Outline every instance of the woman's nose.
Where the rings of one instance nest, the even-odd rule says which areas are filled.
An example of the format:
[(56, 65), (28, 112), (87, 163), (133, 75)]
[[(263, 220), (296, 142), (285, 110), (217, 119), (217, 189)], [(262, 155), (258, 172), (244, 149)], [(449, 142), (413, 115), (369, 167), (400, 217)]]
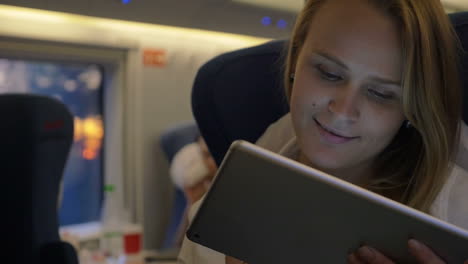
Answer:
[(337, 90), (330, 99), (328, 107), (329, 111), (335, 115), (336, 115), (336, 118), (341, 119), (345, 121), (351, 121), (349, 122), (355, 121), (359, 118), (360, 112), (359, 107), (360, 109), (358, 94), (352, 87), (351, 86), (339, 88)]

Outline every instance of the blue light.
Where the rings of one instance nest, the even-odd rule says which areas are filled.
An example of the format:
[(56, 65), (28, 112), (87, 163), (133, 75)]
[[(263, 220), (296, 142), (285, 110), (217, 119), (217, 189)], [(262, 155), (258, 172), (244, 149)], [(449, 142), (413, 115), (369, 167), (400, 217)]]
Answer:
[(285, 29), (286, 28), (288, 24), (287, 21), (283, 20), (285, 19), (280, 19), (279, 21), (278, 19), (277, 26), (277, 27), (281, 29)]
[(122, 0), (123, 5), (124, 4), (127, 4), (131, 2), (131, 0)]
[(261, 21), (262, 25), (267, 26), (271, 25), (272, 23), (272, 19), (270, 17), (266, 16), (264, 17), (263, 17)]

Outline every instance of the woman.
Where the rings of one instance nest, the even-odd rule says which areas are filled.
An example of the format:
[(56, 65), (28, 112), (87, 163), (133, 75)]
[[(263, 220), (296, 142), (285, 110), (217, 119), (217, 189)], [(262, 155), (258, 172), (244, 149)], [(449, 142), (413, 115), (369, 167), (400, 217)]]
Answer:
[[(298, 18), (290, 44), (286, 68), (286, 89), (292, 111), (266, 132), (260, 141), (262, 146), (267, 148), (271, 142), (284, 141), (279, 153), (298, 161), (455, 224), (461, 224), (468, 219), (468, 212), (451, 206), (447, 197), (453, 195), (449, 185), (468, 186), (466, 172), (453, 164), (459, 140), (460, 104), (460, 88), (457, 72), (457, 52), (456, 37), (439, 0), (309, 0)], [(181, 263), (243, 263), (228, 257), (221, 256), (186, 241), (180, 256)], [(350, 254), (347, 261), (351, 263), (394, 263), (371, 246), (366, 246)], [(407, 245), (419, 263), (444, 263), (429, 248), (412, 239)], [(278, 131), (293, 126), (293, 138), (274, 138)], [(464, 192), (455, 193), (468, 200)], [(452, 217), (447, 217), (442, 212), (449, 213)]]

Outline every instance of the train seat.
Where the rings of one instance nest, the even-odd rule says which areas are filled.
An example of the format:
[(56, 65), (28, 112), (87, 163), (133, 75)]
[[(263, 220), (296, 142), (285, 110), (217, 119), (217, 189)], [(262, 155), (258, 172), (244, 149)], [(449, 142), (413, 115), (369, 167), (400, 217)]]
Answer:
[(43, 96), (20, 94), (2, 94), (0, 98), (0, 123), (2, 127), (0, 131), (0, 167), (2, 183), (2, 192), (0, 192), (0, 199), (4, 213), (1, 219), (3, 245), (2, 252), (2, 262), (9, 263), (77, 263), (77, 257), (71, 245), (61, 242), (59, 237), (58, 210), (58, 196), (63, 172), (73, 140), (73, 117), (64, 105), (57, 100)]

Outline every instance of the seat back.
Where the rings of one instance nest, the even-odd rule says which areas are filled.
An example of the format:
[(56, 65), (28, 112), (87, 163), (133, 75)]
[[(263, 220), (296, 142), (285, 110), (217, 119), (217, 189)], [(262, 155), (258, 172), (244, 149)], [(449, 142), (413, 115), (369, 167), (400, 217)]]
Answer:
[(288, 105), (284, 95), (282, 72), (283, 60), (282, 53), (287, 41), (276, 41), (258, 46), (223, 54), (209, 61), (199, 69), (193, 86), (192, 97), (192, 109), (202, 135), (205, 139), (207, 145), (218, 166), (233, 140), (242, 139), (252, 142), (256, 141), (269, 125), (289, 111)]
[(2, 232), (2, 239), (7, 242), (6, 247), (1, 250), (15, 257), (15, 263), (39, 263), (40, 248), (48, 244), (59, 240), (58, 227), (58, 195), (63, 172), (73, 139), (73, 118), (65, 106), (57, 100), (46, 97), (33, 95), (6, 94), (0, 96), (0, 141), (0, 173), (2, 190), (0, 194), (0, 198), (5, 214), (2, 218), (2, 226), (6, 232)]
[(460, 54), (461, 58), (461, 70), (460, 68), (462, 82), (463, 98), (463, 119), (466, 124), (468, 124), (468, 12), (461, 12), (457, 13), (450, 14), (450, 18), (454, 26), (461, 43), (463, 49)]

